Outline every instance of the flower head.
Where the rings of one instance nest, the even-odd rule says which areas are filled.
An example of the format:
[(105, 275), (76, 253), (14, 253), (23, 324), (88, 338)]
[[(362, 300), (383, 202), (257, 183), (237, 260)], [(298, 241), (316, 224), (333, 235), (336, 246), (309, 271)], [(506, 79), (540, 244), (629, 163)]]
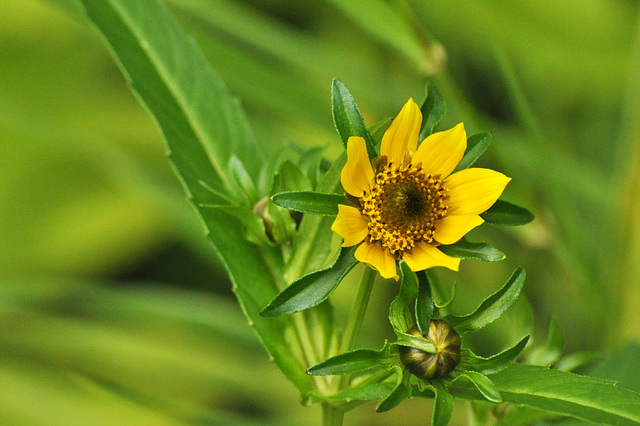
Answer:
[(421, 110), (410, 98), (383, 136), (379, 157), (369, 162), (365, 141), (360, 137), (350, 137), (347, 144), (347, 162), (341, 173), (341, 181), (349, 199), (354, 201), (355, 206), (339, 205), (339, 213), (331, 228), (344, 239), (343, 247), (360, 244), (355, 253), (356, 259), (374, 268), (385, 278), (397, 277), (395, 260), (404, 260), (414, 272), (441, 265), (457, 272), (461, 259), (446, 255), (436, 247), (441, 244), (447, 245), (457, 242), (469, 231), (483, 223), (479, 214), (488, 209), (500, 196), (510, 179), (501, 173), (489, 169), (471, 168), (451, 174), (464, 155), (466, 147), (466, 133), (462, 123), (449, 130), (430, 135), (418, 147), (418, 141), (422, 118)]

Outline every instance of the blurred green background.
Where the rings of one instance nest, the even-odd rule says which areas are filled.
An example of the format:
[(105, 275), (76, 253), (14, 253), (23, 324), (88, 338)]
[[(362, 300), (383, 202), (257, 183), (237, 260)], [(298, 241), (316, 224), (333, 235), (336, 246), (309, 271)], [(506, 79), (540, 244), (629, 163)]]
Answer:
[[(508, 259), (498, 264), (464, 262), (459, 275), (441, 273), (444, 283), (458, 282), (458, 297), (453, 309), (464, 313), (501, 285), (520, 264), (528, 270), (524, 299), (505, 317), (476, 335), (472, 343), (480, 354), (496, 353), (535, 326), (535, 342), (544, 342), (549, 317), (555, 313), (565, 332), (566, 352), (591, 351), (624, 358), (640, 335), (640, 39), (639, 2), (630, 0), (401, 1), (171, 0), (168, 4), (243, 104), (266, 155), (274, 154), (285, 143), (326, 147), (327, 158), (334, 158), (342, 148), (330, 115), (331, 77), (339, 77), (350, 89), (369, 124), (396, 114), (410, 95), (421, 102), (427, 80), (437, 83), (450, 107), (442, 129), (464, 120), (468, 133), (491, 130), (495, 141), (478, 165), (495, 168), (514, 178), (503, 198), (528, 207), (537, 215), (534, 224), (512, 229), (482, 227), (469, 238), (489, 241), (507, 253)], [(0, 424), (315, 424), (320, 409), (299, 406), (297, 393), (270, 362), (236, 304), (226, 278), (165, 157), (158, 130), (132, 94), (107, 51), (82, 16), (75, 0), (11, 0), (0, 3), (0, 272)], [(375, 289), (359, 345), (377, 347), (391, 334), (385, 312), (397, 286), (383, 281)], [(386, 415), (375, 414), (371, 403), (346, 416), (346, 424), (391, 424), (426, 421), (431, 402), (411, 400)], [(356, 284), (347, 279), (334, 296), (338, 318), (345, 318)], [(604, 365), (598, 374), (621, 379), (628, 388), (640, 389), (640, 379)], [(465, 424), (465, 404), (459, 403), (452, 423)]]

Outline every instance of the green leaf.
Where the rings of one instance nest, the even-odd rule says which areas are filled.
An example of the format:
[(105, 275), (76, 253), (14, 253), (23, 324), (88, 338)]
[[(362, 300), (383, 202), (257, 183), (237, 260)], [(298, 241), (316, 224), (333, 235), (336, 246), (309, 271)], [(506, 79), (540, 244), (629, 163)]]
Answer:
[(379, 148), (384, 134), (390, 126), (394, 119), (390, 117), (381, 120), (375, 124), (369, 127), (368, 131), (372, 138), (374, 145), (379, 153)]
[(593, 352), (574, 352), (564, 356), (560, 359), (554, 364), (554, 368), (560, 371), (571, 372), (577, 369), (593, 363), (604, 359), (603, 355), (599, 353)]
[(497, 249), (485, 242), (470, 242), (464, 237), (456, 243), (449, 245), (442, 245), (438, 247), (442, 252), (450, 256), (465, 259), (474, 259), (489, 262), (494, 262), (503, 260), (507, 257), (503, 252)]
[(389, 411), (411, 396), (410, 377), (408, 370), (404, 370), (402, 374), (398, 374), (398, 380), (395, 387), (390, 394), (379, 403), (376, 408), (376, 411), (380, 413)]
[(526, 209), (502, 200), (497, 200), (495, 204), (486, 211), (480, 215), (486, 222), (496, 225), (516, 226), (520, 225), (524, 225), (533, 221), (534, 216), (530, 211)]
[(423, 120), (421, 130), (419, 136), (419, 142), (421, 142), (428, 136), (432, 134), (446, 113), (447, 109), (446, 101), (437, 87), (429, 82), (425, 89), (427, 96), (421, 107), (421, 111), (423, 116)]
[(328, 397), (328, 399), (333, 400), (349, 402), (352, 401), (364, 401), (381, 400), (386, 397), (395, 389), (396, 385), (388, 381), (384, 382), (370, 383), (352, 388), (348, 388), (333, 395)]
[(414, 336), (408, 333), (400, 332), (396, 330), (397, 341), (391, 344), (393, 346), (402, 346), (413, 347), (429, 353), (437, 353), (437, 347), (433, 342), (422, 337)]
[(432, 385), (427, 386), (427, 389), (431, 389), (434, 393), (434, 404), (432, 418), (432, 426), (445, 426), (449, 424), (453, 409), (453, 397), (445, 387), (440, 383), (436, 382)]
[(344, 84), (339, 80), (334, 78), (332, 85), (332, 111), (335, 126), (345, 146), (350, 136), (358, 136), (364, 138), (370, 159), (377, 157), (377, 153), (374, 147), (373, 141), (367, 130), (364, 120), (352, 96)]
[(232, 194), (237, 187), (227, 174), (232, 153), (242, 154), (241, 160), (249, 175), (255, 177), (258, 173), (261, 159), (239, 104), (230, 94), (218, 76), (211, 68), (194, 42), (186, 36), (166, 9), (155, 0), (83, 0), (87, 15), (101, 34), (136, 95), (154, 117), (161, 131), (170, 153), (170, 159), (187, 193), (195, 205), (217, 253), (224, 264), (232, 282), (234, 291), (247, 318), (276, 364), (305, 396), (312, 391), (314, 382), (304, 372), (304, 362), (300, 345), (287, 337), (294, 333), (290, 318), (262, 319), (258, 314), (263, 306), (274, 297), (281, 283), (275, 280), (271, 264), (263, 257), (273, 249), (254, 245), (241, 238), (241, 222), (221, 209), (203, 208), (201, 204), (227, 204), (227, 200), (207, 188), (215, 188)]
[(217, 209), (233, 216), (241, 221), (243, 228), (243, 235), (246, 240), (259, 245), (273, 245), (273, 243), (269, 240), (265, 226), (265, 221), (248, 208), (228, 205), (216, 205), (204, 204), (199, 206), (204, 209)]
[(492, 139), (491, 133), (483, 132), (472, 135), (467, 138), (467, 147), (463, 157), (455, 169), (453, 173), (471, 167), (487, 149)]
[(500, 353), (487, 358), (479, 357), (469, 350), (469, 364), (471, 369), (486, 374), (492, 374), (507, 368), (510, 364), (514, 362), (527, 345), (530, 336), (528, 334), (512, 347)]
[(400, 261), (400, 285), (398, 294), (391, 304), (389, 311), (389, 321), (396, 331), (406, 332), (413, 327), (414, 323), (411, 313), (410, 307), (416, 299), (418, 291), (418, 283), (414, 273), (405, 262)]
[(556, 316), (553, 315), (550, 321), (547, 338), (545, 345), (542, 347), (535, 348), (527, 358), (527, 363), (533, 365), (548, 366), (553, 364), (561, 358), (563, 352), (565, 340), (563, 331)]
[(275, 204), (288, 209), (304, 213), (317, 214), (327, 216), (336, 216), (338, 213), (338, 204), (345, 204), (346, 200), (344, 194), (326, 194), (308, 191), (293, 191), (276, 194), (270, 198)]
[(423, 335), (427, 335), (434, 308), (434, 303), (431, 291), (431, 284), (425, 271), (421, 271), (417, 273), (418, 281), (418, 294), (415, 305), (415, 311), (416, 321), (418, 328)]
[(274, 177), (274, 182), (271, 193), (294, 191), (310, 191), (312, 188), (311, 182), (295, 164), (288, 160), (285, 160), (280, 166), (278, 171)]
[(473, 371), (466, 371), (454, 379), (452, 384), (462, 379), (470, 380), (486, 400), (494, 403), (502, 402), (501, 396), (494, 383), (487, 377), (481, 373)]
[(344, 248), (343, 246), (336, 261), (331, 267), (310, 273), (302, 277), (294, 282), (275, 297), (262, 311), (260, 315), (267, 317), (271, 317), (289, 314), (310, 308), (319, 304), (328, 298), (346, 275), (358, 263), (354, 256), (355, 247)]
[(241, 195), (245, 205), (251, 207), (258, 201), (259, 197), (256, 188), (247, 171), (239, 158), (234, 154), (232, 154), (230, 159), (229, 168), (229, 175), (234, 181), (235, 187), (239, 189), (236, 193), (239, 198)]
[[(580, 420), (604, 424), (634, 425), (640, 423), (640, 394), (620, 387), (615, 382), (564, 372), (543, 367), (520, 364), (512, 364), (509, 368), (490, 376), (500, 394), (503, 402), (535, 408), (556, 414), (573, 417)], [(482, 395), (475, 389), (463, 387), (463, 383), (458, 382), (449, 389), (454, 397), (470, 400), (476, 400)]]
[(353, 351), (344, 353), (330, 358), (316, 365), (311, 367), (307, 370), (307, 374), (314, 375), (340, 375), (351, 374), (367, 370), (378, 367), (386, 367), (389, 363), (390, 352), (389, 347), (385, 342), (385, 347), (378, 351), (371, 349), (357, 349)]
[(524, 283), (526, 276), (524, 269), (518, 268), (512, 275), (502, 288), (485, 299), (474, 312), (465, 316), (449, 316), (445, 318), (456, 330), (457, 332), (461, 334), (477, 330), (497, 319), (507, 308), (517, 300)]

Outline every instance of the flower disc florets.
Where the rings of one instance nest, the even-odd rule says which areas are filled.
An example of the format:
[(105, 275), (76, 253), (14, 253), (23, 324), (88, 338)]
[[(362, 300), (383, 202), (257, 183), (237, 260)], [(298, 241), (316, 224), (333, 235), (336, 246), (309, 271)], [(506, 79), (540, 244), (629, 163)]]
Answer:
[(344, 238), (343, 247), (359, 245), (355, 253), (356, 259), (376, 269), (385, 278), (397, 278), (395, 261), (402, 259), (414, 272), (440, 265), (457, 271), (461, 259), (448, 256), (436, 247), (441, 244), (453, 244), (484, 220), (478, 215), (488, 209), (500, 196), (510, 178), (492, 170), (475, 168), (452, 173), (464, 154), (466, 147), (466, 133), (462, 123), (449, 130), (430, 135), (418, 146), (422, 115), (418, 106), (410, 99), (385, 133), (382, 139), (379, 157), (374, 160), (374, 166), (369, 160), (365, 140), (360, 137), (350, 137), (347, 144), (348, 159), (341, 173), (341, 180), (348, 199), (354, 201), (355, 206), (339, 205), (339, 213), (331, 228)]

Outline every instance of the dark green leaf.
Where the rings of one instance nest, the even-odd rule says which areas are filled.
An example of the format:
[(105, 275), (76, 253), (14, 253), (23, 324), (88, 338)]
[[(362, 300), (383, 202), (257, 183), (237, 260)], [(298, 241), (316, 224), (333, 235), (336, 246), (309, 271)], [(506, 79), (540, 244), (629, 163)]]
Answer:
[(435, 129), (445, 115), (447, 110), (447, 106), (444, 98), (437, 87), (430, 83), (426, 86), (425, 91), (427, 96), (421, 107), (421, 111), (423, 116), (423, 120), (421, 130), (419, 136), (419, 142), (421, 142), (428, 136), (433, 133)]
[(335, 356), (309, 368), (306, 374), (315, 375), (340, 375), (351, 374), (363, 371), (377, 367), (385, 367), (389, 364), (388, 360), (390, 356), (389, 345), (385, 344), (384, 348), (378, 351), (371, 349), (358, 349)]
[(378, 412), (386, 412), (394, 408), (403, 401), (411, 396), (410, 377), (410, 373), (405, 369), (402, 374), (398, 374), (398, 381), (395, 387), (391, 393), (377, 405), (376, 410)]
[(479, 357), (469, 350), (469, 363), (472, 370), (480, 372), (484, 374), (492, 374), (502, 370), (514, 362), (525, 347), (529, 340), (530, 335), (526, 335), (512, 347), (500, 353), (487, 358)]
[(487, 149), (492, 139), (491, 133), (483, 132), (472, 135), (467, 138), (467, 147), (463, 157), (455, 169), (453, 173), (471, 167)]
[(432, 426), (445, 426), (449, 424), (453, 409), (453, 397), (443, 385), (437, 382), (435, 384), (427, 387), (429, 389), (433, 390), (434, 394), (434, 405), (432, 417)]
[(465, 238), (463, 238), (456, 243), (449, 245), (442, 245), (438, 247), (442, 252), (450, 256), (465, 259), (474, 259), (489, 262), (494, 262), (503, 260), (507, 257), (503, 252), (497, 249), (485, 242), (470, 242)]
[(526, 276), (524, 269), (518, 268), (512, 275), (502, 288), (493, 294), (486, 298), (474, 312), (465, 316), (449, 316), (445, 319), (450, 322), (457, 332), (461, 334), (477, 330), (497, 319), (507, 308), (517, 300), (524, 283)]
[(274, 203), (282, 207), (299, 212), (323, 215), (328, 216), (334, 216), (338, 214), (338, 204), (345, 204), (346, 200), (344, 194), (325, 194), (308, 191), (293, 191), (276, 194), (270, 198)]
[(406, 332), (413, 327), (414, 322), (411, 316), (411, 312), (410, 307), (416, 299), (418, 291), (418, 283), (414, 273), (405, 262), (400, 262), (400, 285), (398, 294), (391, 304), (389, 311), (389, 321), (396, 331)]
[(456, 377), (453, 381), (453, 384), (461, 379), (469, 380), (488, 401), (495, 402), (502, 402), (501, 396), (494, 383), (487, 377), (483, 374), (478, 372), (472, 371), (465, 371), (465, 372)]
[[(500, 394), (503, 402), (531, 407), (557, 414), (595, 423), (607, 424), (634, 425), (640, 423), (640, 394), (620, 387), (614, 382), (560, 371), (543, 367), (520, 364), (512, 364), (509, 368), (490, 376)], [(458, 382), (448, 390), (457, 398), (477, 401), (482, 395), (475, 389), (464, 386), (462, 382)]]
[(358, 136), (364, 138), (370, 159), (374, 158), (378, 155), (375, 150), (373, 141), (367, 130), (364, 120), (352, 96), (344, 84), (339, 80), (334, 78), (332, 86), (332, 109), (335, 127), (340, 135), (345, 147), (350, 136)]
[(421, 271), (417, 273), (418, 281), (418, 295), (415, 306), (415, 315), (418, 328), (423, 335), (427, 335), (430, 322), (434, 309), (434, 303), (431, 292), (431, 284), (425, 271)]
[(533, 221), (534, 215), (528, 210), (505, 201), (497, 200), (495, 204), (486, 211), (480, 215), (485, 221), (485, 222), (497, 225), (513, 226), (524, 225)]
[(357, 263), (354, 255), (355, 251), (355, 247), (342, 248), (335, 263), (329, 268), (310, 273), (302, 277), (294, 282), (275, 297), (262, 311), (260, 315), (270, 317), (289, 314), (310, 308), (319, 304), (328, 298), (346, 275)]

